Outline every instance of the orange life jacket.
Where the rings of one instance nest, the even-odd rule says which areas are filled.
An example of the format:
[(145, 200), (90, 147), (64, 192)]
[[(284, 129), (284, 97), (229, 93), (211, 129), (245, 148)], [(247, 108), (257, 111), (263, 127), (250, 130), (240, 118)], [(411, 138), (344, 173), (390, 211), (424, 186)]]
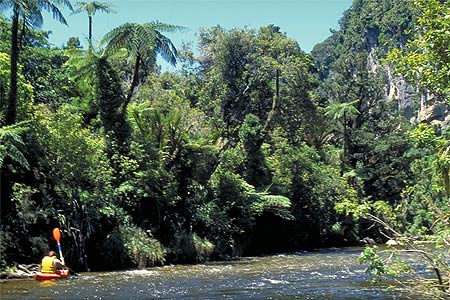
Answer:
[(44, 273), (55, 273), (56, 269), (56, 268), (54, 265), (54, 261), (56, 258), (56, 256), (45, 256), (42, 260), (41, 268), (41, 272)]

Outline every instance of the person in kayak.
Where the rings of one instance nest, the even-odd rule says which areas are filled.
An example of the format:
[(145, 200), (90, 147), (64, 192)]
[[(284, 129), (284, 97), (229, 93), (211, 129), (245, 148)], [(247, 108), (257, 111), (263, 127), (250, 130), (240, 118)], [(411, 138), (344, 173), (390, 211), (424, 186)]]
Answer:
[(56, 252), (52, 251), (49, 251), (48, 255), (46, 256), (42, 259), (41, 268), (41, 273), (58, 273), (58, 271), (62, 269), (66, 269), (64, 262), (58, 259), (57, 256)]

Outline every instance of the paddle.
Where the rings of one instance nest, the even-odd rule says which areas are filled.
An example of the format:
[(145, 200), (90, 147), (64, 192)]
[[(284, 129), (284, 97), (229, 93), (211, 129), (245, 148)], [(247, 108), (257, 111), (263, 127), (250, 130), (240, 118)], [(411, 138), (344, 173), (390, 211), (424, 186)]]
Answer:
[(77, 276), (78, 274), (76, 273), (70, 268), (65, 265), (64, 258), (62, 252), (61, 246), (60, 243), (61, 237), (61, 233), (59, 228), (54, 228), (53, 231), (53, 236), (57, 243), (57, 245), (62, 264), (74, 275)]
[(57, 245), (60, 257), (63, 264), (65, 264), (64, 259), (61, 248), (60, 242), (61, 236), (60, 229), (58, 228), (54, 228), (53, 231), (53, 236), (57, 243)]

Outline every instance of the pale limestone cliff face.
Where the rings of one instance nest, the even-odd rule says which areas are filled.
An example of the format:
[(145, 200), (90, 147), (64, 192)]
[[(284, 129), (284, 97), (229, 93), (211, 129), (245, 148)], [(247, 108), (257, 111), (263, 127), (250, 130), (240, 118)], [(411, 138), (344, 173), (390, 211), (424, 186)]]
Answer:
[(417, 93), (416, 89), (403, 78), (398, 76), (393, 76), (390, 67), (385, 67), (385, 71), (388, 75), (387, 78), (388, 78), (385, 90), (385, 99), (397, 102), (397, 107), (407, 119), (411, 119), (416, 117), (417, 98)]
[(450, 107), (449, 103), (438, 99), (426, 92), (421, 91), (416, 87), (406, 81), (403, 77), (394, 75), (391, 68), (386, 65), (382, 66), (375, 54), (375, 48), (372, 48), (368, 56), (368, 60), (367, 64), (369, 72), (373, 73), (381, 71), (381, 72), (385, 72), (387, 78), (385, 88), (385, 99), (392, 101), (396, 101), (398, 110), (408, 119), (415, 123), (425, 122), (434, 125), (445, 127), (450, 126)]
[(425, 122), (429, 124), (445, 127), (450, 126), (450, 105), (425, 91), (421, 91), (416, 87), (409, 83), (403, 78), (397, 76), (389, 78), (389, 87), (387, 88), (386, 99), (397, 101), (399, 110), (402, 111), (403, 115), (414, 123), (420, 123)]
[(418, 122), (426, 122), (431, 124), (440, 126), (445, 127), (450, 125), (450, 108), (449, 104), (438, 100), (437, 98), (426, 93), (422, 93), (420, 101), (420, 108), (418, 114)]

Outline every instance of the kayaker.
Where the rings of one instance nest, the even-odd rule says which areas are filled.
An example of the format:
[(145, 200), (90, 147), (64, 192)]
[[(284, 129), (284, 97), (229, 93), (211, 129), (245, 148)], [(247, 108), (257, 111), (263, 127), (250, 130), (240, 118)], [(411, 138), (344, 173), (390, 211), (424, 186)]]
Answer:
[(65, 269), (66, 267), (63, 261), (59, 260), (55, 251), (49, 251), (48, 255), (46, 256), (42, 259), (41, 268), (41, 272), (44, 273), (57, 273), (57, 270)]

